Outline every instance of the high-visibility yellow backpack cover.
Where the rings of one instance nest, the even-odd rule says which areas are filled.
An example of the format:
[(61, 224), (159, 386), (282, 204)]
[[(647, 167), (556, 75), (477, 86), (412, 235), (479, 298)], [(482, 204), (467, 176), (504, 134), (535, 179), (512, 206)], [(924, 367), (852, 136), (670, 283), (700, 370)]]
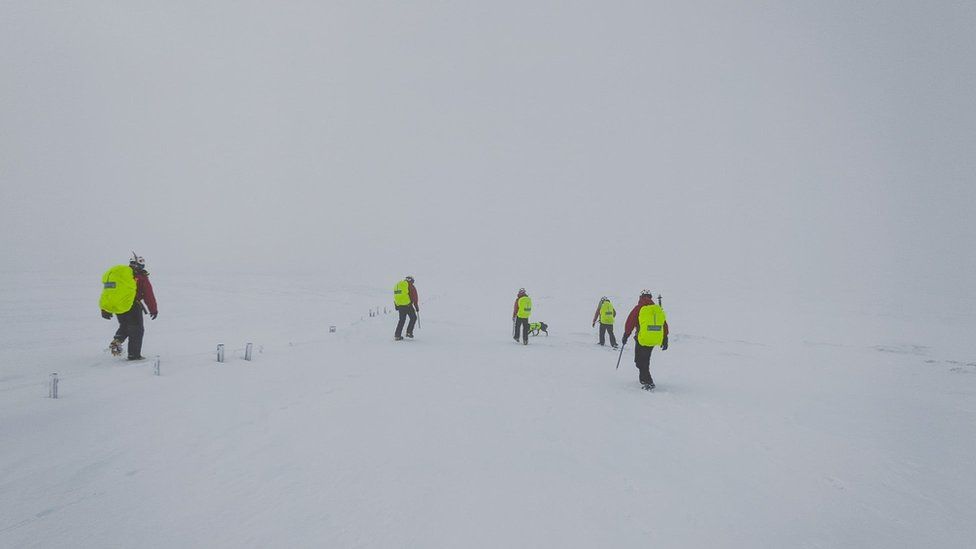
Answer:
[(518, 308), (517, 317), (520, 318), (527, 319), (530, 317), (532, 308), (532, 302), (531, 298), (527, 296), (524, 296), (518, 299)]
[(404, 279), (397, 283), (394, 288), (394, 302), (396, 306), (405, 306), (411, 304), (411, 299), (409, 293), (409, 285), (408, 281)]
[(638, 318), (639, 331), (637, 337), (639, 344), (646, 347), (658, 346), (662, 344), (664, 336), (663, 328), (666, 318), (666, 316), (662, 308), (656, 304), (652, 304), (641, 307)]
[(127, 265), (117, 265), (106, 271), (102, 278), (103, 288), (99, 303), (101, 309), (110, 313), (119, 314), (128, 312), (132, 307), (135, 301), (137, 290), (137, 285), (132, 268)]
[(614, 308), (612, 304), (609, 300), (605, 300), (601, 306), (600, 311), (600, 320), (602, 324), (609, 325), (613, 325), (615, 318), (615, 312)]

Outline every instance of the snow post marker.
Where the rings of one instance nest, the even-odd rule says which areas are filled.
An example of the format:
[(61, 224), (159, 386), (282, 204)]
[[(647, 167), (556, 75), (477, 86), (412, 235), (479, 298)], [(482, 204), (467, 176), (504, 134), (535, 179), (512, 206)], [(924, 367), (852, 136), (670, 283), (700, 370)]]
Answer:
[(224, 362), (224, 343), (223, 345), (222, 343), (217, 345), (217, 362), (222, 363)]
[(159, 376), (161, 375), (160, 368), (160, 359), (159, 355), (156, 355), (154, 359), (153, 366), (153, 372), (155, 376)]
[(57, 372), (50, 374), (49, 385), (49, 398), (56, 399), (58, 398), (58, 386), (59, 380)]
[(247, 361), (251, 361), (252, 359), (252, 343), (248, 342), (250, 343), (246, 343), (244, 360)]

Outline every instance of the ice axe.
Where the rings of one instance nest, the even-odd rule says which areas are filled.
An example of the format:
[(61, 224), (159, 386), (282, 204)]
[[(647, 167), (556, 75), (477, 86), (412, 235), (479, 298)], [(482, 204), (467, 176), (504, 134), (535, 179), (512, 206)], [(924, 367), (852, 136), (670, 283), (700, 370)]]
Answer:
[(619, 370), (619, 365), (621, 360), (624, 349), (626, 345), (626, 340), (624, 340), (621, 345), (620, 352), (618, 356), (618, 360), (615, 369)]

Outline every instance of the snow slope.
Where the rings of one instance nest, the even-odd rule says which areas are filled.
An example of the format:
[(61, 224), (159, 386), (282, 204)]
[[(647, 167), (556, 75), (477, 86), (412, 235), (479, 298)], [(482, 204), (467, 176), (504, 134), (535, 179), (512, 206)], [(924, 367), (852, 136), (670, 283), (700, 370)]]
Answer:
[[(869, 323), (848, 310), (835, 322), (846, 328), (829, 340), (814, 330), (821, 312), (812, 305), (796, 323), (812, 328), (800, 339), (766, 308), (748, 338), (721, 328), (717, 302), (664, 297), (675, 332), (670, 350), (653, 354), (652, 371), (660, 388), (651, 395), (639, 390), (630, 352), (615, 371), (616, 353), (597, 346), (589, 323), (597, 296), (583, 304), (569, 292), (533, 293), (537, 318), (549, 322), (551, 335), (534, 338), (528, 347), (513, 344), (508, 315), (514, 295), (433, 288), (418, 277), (423, 309), (416, 341), (392, 343), (393, 315), (367, 316), (369, 308), (386, 304), (389, 289), (335, 284), (299, 277), (155, 278), (161, 305), (160, 318), (148, 324), (145, 355), (161, 354), (163, 376), (153, 377), (149, 363), (127, 364), (100, 353), (116, 325), (97, 318), (90, 287), (59, 276), (31, 280), (7, 273), (0, 288), (0, 441), (0, 547), (268, 547), (971, 547), (975, 536), (976, 352), (948, 336), (933, 319), (907, 345), (899, 318), (875, 315)], [(46, 399), (45, 380), (52, 370), (61, 373), (61, 399)], [(220, 341), (229, 347), (227, 364), (215, 364), (212, 349)], [(246, 340), (261, 349), (251, 364), (240, 359)], [(961, 334), (974, 327), (972, 317), (947, 320)], [(621, 316), (632, 307), (632, 296), (616, 299)]]

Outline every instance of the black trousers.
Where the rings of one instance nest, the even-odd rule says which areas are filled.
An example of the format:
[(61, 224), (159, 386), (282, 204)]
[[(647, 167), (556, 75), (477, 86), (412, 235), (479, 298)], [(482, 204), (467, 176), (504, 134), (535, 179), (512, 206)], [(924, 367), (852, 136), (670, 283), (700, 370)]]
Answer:
[(613, 324), (606, 324), (600, 323), (599, 340), (599, 345), (605, 345), (605, 334), (609, 332), (609, 335), (611, 346), (616, 347), (617, 344), (613, 330)]
[(516, 321), (513, 335), (515, 340), (519, 340), (520, 329), (522, 333), (522, 339), (524, 343), (528, 343), (529, 329), (529, 318), (516, 318)]
[(648, 347), (640, 345), (635, 339), (635, 362), (636, 366), (639, 370), (639, 381), (643, 384), (653, 384), (653, 380), (649, 370), (649, 364), (653, 347), (654, 346)]
[(144, 313), (141, 303), (136, 302), (130, 310), (125, 313), (116, 315), (120, 325), (115, 335), (115, 339), (122, 341), (128, 340), (128, 357), (140, 357), (144, 332), (144, 321), (143, 317)]
[(402, 306), (395, 306), (399, 314), (399, 320), (395, 332), (395, 336), (401, 337), (405, 322), (408, 316), (411, 320), (407, 326), (407, 334), (412, 336), (417, 319), (417, 315), (413, 306), (414, 305), (406, 305)]

